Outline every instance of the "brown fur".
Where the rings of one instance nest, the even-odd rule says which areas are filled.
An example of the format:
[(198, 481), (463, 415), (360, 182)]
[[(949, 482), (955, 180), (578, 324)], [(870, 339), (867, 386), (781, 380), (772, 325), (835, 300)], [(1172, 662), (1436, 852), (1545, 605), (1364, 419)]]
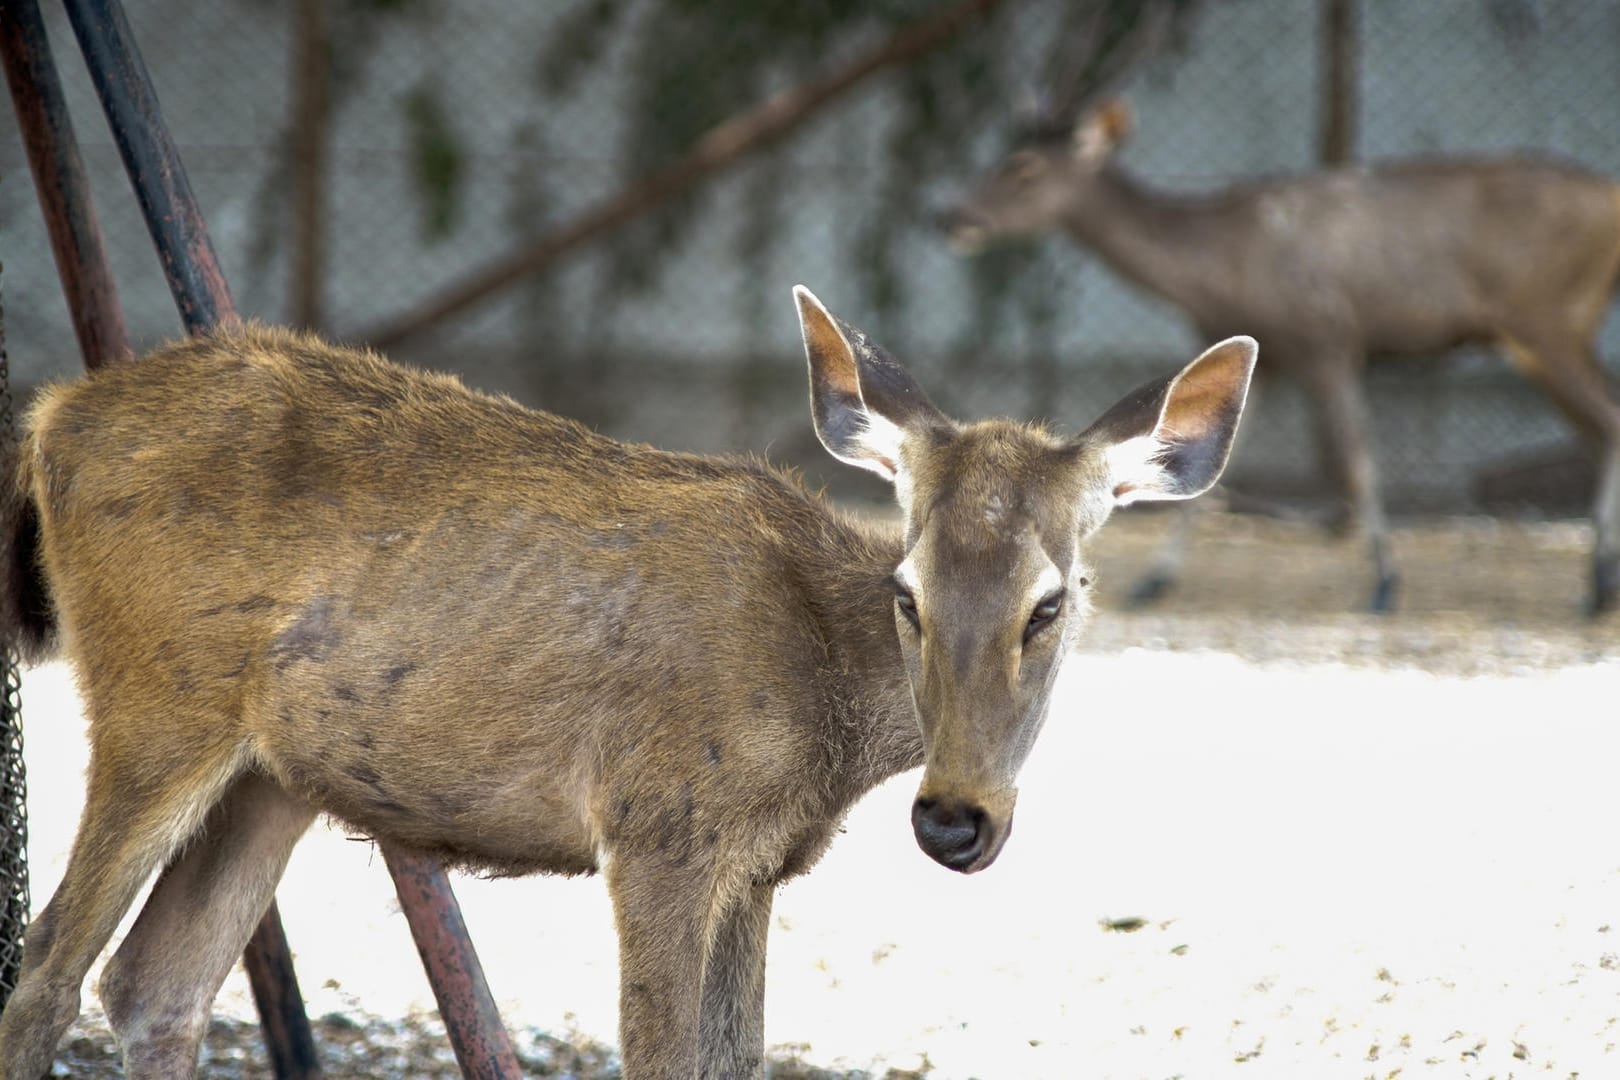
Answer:
[[(0, 1076), (37, 1077), (78, 1005), (82, 976), (151, 871), (167, 866), (136, 926), (109, 965), (101, 992), (133, 1077), (191, 1070), (211, 999), (270, 898), (293, 843), (319, 811), (370, 835), (497, 873), (606, 873), (620, 929), (623, 1052), (626, 1077), (757, 1076), (761, 1046), (764, 946), (773, 886), (815, 863), (852, 801), (887, 776), (928, 761), (931, 791), (1008, 819), (1012, 778), (1040, 721), (1069, 621), (1042, 642), (1040, 681), (1004, 716), (1007, 640), (1027, 623), (1023, 595), (1001, 596), (984, 572), (1039, 548), (1069, 567), (1080, 540), (1106, 516), (1104, 447), (1007, 425), (968, 426), (899, 408), (907, 458), (925, 457), (908, 490), (957, 522), (943, 540), (915, 513), (902, 536), (854, 523), (777, 471), (747, 460), (681, 455), (613, 441), (572, 422), (306, 336), (254, 325), (175, 345), (46, 392), (31, 413), (4, 529), (13, 588), (2, 632), (37, 656), (49, 637), (31, 544), (84, 695), (93, 740), (87, 806), (64, 882), (27, 937), (24, 980), (0, 1021)], [(919, 544), (942, 558), (929, 606), (970, 599), (1008, 628), (954, 634), (946, 663), (918, 657), (898, 634), (891, 572)], [(813, 368), (832, 349), (871, 391), (905, 389), (910, 379), (849, 342), (807, 293), (800, 299)], [(971, 515), (991, 490), (1015, 506), (1018, 525), (987, 531)], [(816, 414), (847, 434), (862, 383), (820, 380), (848, 392)], [(1145, 400), (1142, 431), (1153, 430), (1168, 408), (1163, 390)]]

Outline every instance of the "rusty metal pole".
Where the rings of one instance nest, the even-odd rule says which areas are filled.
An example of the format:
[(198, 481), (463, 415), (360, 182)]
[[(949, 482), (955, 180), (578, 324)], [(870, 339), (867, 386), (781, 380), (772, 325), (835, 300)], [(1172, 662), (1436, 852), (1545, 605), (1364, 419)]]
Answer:
[[(118, 0), (65, 0), (65, 5), (185, 323), (195, 333), (237, 316), (203, 219), (158, 106), (156, 96)], [(436, 860), (411, 853), (392, 853), (385, 848), (385, 858), (394, 874), (401, 905), (410, 924), (464, 1074), (471, 1076), (514, 1079), (521, 1075), (445, 873)], [(243, 957), (251, 966), (262, 952), (272, 954), (286, 981), (281, 987), (267, 987), (278, 1010), (264, 1026), (272, 1038), (285, 1020), (293, 1035), (308, 1043), (306, 1076), (318, 1075), (306, 1020), (274, 903)], [(266, 1003), (256, 980), (253, 990), (263, 1016)], [(476, 1054), (472, 1061), (464, 1056), (464, 1047)]]
[(15, 110), (67, 302), (85, 365), (91, 369), (131, 356), (127, 332), (70, 117), (36, 0), (0, 3), (0, 49)]
[(385, 844), (382, 851), (419, 952), (462, 1073), (470, 1080), (515, 1080), (522, 1073), (467, 932), (466, 925), (442, 867), (436, 858)]
[(199, 333), (238, 316), (179, 155), (161, 114), (154, 89), (120, 4), (113, 0), (66, 0), (64, 5), (158, 253), (168, 283), (188, 333)]

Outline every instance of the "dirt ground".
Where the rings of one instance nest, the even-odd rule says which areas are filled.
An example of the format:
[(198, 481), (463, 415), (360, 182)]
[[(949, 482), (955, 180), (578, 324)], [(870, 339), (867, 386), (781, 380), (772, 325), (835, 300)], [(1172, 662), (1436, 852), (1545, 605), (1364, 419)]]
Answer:
[[(1212, 511), (1198, 518), (1180, 586), (1146, 610), (1129, 608), (1129, 587), (1146, 571), (1175, 520), (1171, 513), (1134, 511), (1119, 515), (1092, 549), (1098, 572), (1096, 615), (1081, 650), (1097, 658), (1135, 650), (1220, 653), (1259, 666), (1325, 665), (1465, 676), (1581, 666), (1620, 656), (1620, 615), (1592, 621), (1582, 614), (1591, 530), (1583, 523), (1454, 519), (1400, 524), (1393, 541), (1404, 584), (1396, 612), (1376, 617), (1363, 611), (1372, 575), (1357, 539), (1337, 537), (1310, 523)], [(315, 1018), (327, 1077), (447, 1077), (458, 1075), (436, 1017), (381, 1018), (357, 1011)], [(591, 1078), (618, 1075), (612, 1050), (586, 1037), (561, 1039), (530, 1029), (516, 1039), (528, 1075)], [(221, 1018), (210, 1035), (201, 1075), (209, 1080), (268, 1077), (254, 1025)], [(66, 1040), (53, 1076), (95, 1078), (119, 1076), (107, 1028), (90, 1012)], [(834, 1071), (788, 1055), (773, 1063), (769, 1076), (787, 1078), (886, 1077), (890, 1080), (927, 1075), (926, 1056), (921, 1071)]]
[(1591, 527), (1584, 521), (1527, 521), (1461, 517), (1396, 523), (1391, 542), (1402, 585), (1393, 613), (1368, 614), (1373, 575), (1363, 542), (1311, 523), (1257, 515), (1208, 512), (1196, 517), (1183, 571), (1176, 588), (1149, 607), (1132, 608), (1128, 593), (1150, 568), (1175, 523), (1175, 513), (1132, 510), (1115, 516), (1094, 544), (1099, 612), (1081, 648), (1105, 654), (1130, 645), (1223, 651), (1251, 661), (1339, 662), (1422, 669), (1444, 674), (1495, 672), (1587, 662), (1620, 651), (1620, 615), (1591, 620), (1584, 613), (1590, 563)]

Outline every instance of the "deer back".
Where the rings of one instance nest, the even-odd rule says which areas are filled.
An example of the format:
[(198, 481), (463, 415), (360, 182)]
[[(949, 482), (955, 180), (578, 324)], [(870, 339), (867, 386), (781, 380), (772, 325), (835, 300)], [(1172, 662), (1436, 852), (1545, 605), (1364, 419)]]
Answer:
[(688, 806), (746, 799), (788, 775), (826, 793), (838, 739), (824, 731), (842, 667), (822, 624), (832, 580), (863, 573), (881, 583), (894, 557), (779, 473), (751, 462), (678, 455), (612, 441), (568, 420), (467, 391), (458, 382), (280, 331), (252, 328), (183, 344), (50, 392), (33, 412), (28, 456), (44, 520), (45, 564), (75, 658), (96, 696), (119, 702), (181, 700), (218, 719), (215, 729), (177, 737), (241, 738), (290, 787), (369, 831), (505, 866), (589, 870), (600, 845), (661, 830), (642, 819), (691, 816)]

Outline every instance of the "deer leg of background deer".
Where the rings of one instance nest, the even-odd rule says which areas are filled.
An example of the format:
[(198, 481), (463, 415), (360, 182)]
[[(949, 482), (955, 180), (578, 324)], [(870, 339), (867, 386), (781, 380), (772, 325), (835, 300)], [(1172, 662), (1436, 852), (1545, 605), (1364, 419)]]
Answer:
[(764, 1046), (763, 1033), (766, 948), (774, 886), (755, 884), (719, 919), (704, 969), (700, 1035), (701, 1076), (708, 1080), (751, 1080), (761, 1075)]
[(115, 753), (99, 743), (93, 746), (88, 787), (90, 793), (62, 882), (24, 939), (24, 973), (0, 1018), (0, 1077), (33, 1080), (48, 1071), (61, 1035), (79, 1012), (81, 987), (86, 973), (153, 871), (189, 837), (236, 772), (235, 753), (226, 751), (178, 766), (172, 761), (131, 760), (124, 752), (130, 744), (122, 742)]
[(1376, 577), (1368, 609), (1375, 613), (1386, 613), (1393, 607), (1399, 583), (1390, 548), (1389, 530), (1370, 444), (1370, 416), (1361, 377), (1363, 365), (1360, 355), (1336, 347), (1330, 350), (1319, 349), (1303, 360), (1302, 371), (1332, 452), (1328, 464), (1338, 463), (1342, 491), (1365, 537)]
[(620, 952), (620, 1021), (621, 1055), (625, 1080), (687, 1080), (697, 1075), (704, 955), (714, 897), (713, 876), (709, 866), (698, 866), (684, 845), (673, 845), (675, 850), (612, 853), (604, 872), (614, 907)]
[(1604, 444), (1598, 475), (1598, 483), (1593, 513), (1595, 528), (1593, 556), (1593, 584), (1587, 607), (1590, 614), (1597, 615), (1614, 609), (1620, 594), (1620, 432), (1611, 432)]
[(1190, 500), (1179, 505), (1171, 512), (1172, 520), (1167, 537), (1156, 552), (1152, 566), (1131, 588), (1127, 598), (1132, 607), (1149, 606), (1170, 591), (1179, 579), (1187, 550), (1203, 505), (1200, 500)]
[(1620, 595), (1620, 407), (1613, 385), (1590, 342), (1544, 334), (1505, 338), (1504, 349), (1520, 371), (1540, 385), (1582, 433), (1595, 441), (1600, 455), (1592, 514), (1594, 530), (1592, 590), (1587, 603), (1589, 613), (1596, 615), (1614, 608)]
[(315, 810), (257, 774), (240, 776), (208, 816), (200, 833), (161, 874), (137, 921), (108, 964), (101, 982), (101, 1000), (123, 1050), (125, 1074), (131, 1080), (188, 1075), (195, 1069), (199, 1046), (208, 1024), (214, 998), (270, 902), (293, 847), (315, 816)]
[[(1200, 497), (1177, 504), (1165, 539), (1155, 554), (1152, 566), (1131, 588), (1126, 598), (1132, 608), (1150, 605), (1173, 589), (1181, 577), (1182, 568), (1200, 519), (1209, 509), (1217, 491), (1211, 491)], [(1255, 414), (1264, 384), (1257, 371), (1250, 384), (1245, 411), (1250, 418)], [(1235, 438), (1232, 452), (1234, 459), (1254, 427), (1252, 419), (1240, 427)], [(1228, 489), (1218, 488), (1224, 499), (1233, 496)], [(1230, 501), (1225, 507), (1231, 509)]]

